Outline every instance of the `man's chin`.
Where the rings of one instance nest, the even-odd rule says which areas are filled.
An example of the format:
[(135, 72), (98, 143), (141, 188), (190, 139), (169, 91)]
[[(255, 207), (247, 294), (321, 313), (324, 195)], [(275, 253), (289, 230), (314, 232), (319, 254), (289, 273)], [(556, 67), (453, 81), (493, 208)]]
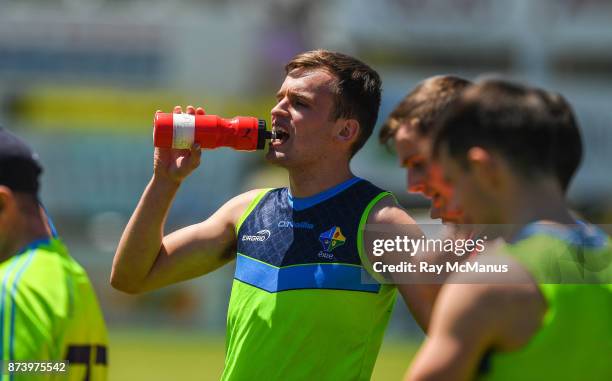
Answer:
[(282, 166), (288, 162), (288, 158), (286, 154), (281, 152), (279, 152), (271, 148), (272, 149), (269, 149), (265, 156), (266, 161), (271, 164)]
[(443, 216), (440, 212), (440, 209), (433, 206), (431, 206), (430, 209), (430, 217), (432, 220), (439, 219), (443, 218)]

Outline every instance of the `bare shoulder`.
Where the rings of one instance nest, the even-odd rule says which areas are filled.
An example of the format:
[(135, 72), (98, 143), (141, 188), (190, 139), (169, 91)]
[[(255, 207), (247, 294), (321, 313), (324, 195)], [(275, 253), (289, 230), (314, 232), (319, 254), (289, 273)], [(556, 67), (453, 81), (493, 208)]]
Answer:
[(491, 255), (480, 257), (472, 262), (479, 266), (485, 266), (489, 269), (506, 269), (491, 276), (484, 276), (479, 272), (457, 272), (450, 275), (443, 289), (445, 295), (451, 295), (448, 300), (453, 300), (454, 304), (467, 306), (471, 308), (477, 307), (488, 310), (495, 308), (503, 310), (514, 306), (515, 302), (526, 299), (539, 293), (539, 289), (530, 274), (520, 263), (508, 256)]
[(246, 209), (255, 199), (257, 197), (263, 192), (268, 189), (260, 188), (258, 189), (253, 189), (238, 195), (229, 200), (226, 204), (227, 205), (238, 209), (242, 208)]
[(395, 239), (398, 237), (418, 238), (423, 236), (423, 232), (406, 210), (400, 206), (391, 194), (379, 200), (373, 207), (368, 215), (367, 224), (364, 234), (366, 238), (366, 247), (370, 248), (373, 239)]
[(373, 207), (369, 214), (367, 224), (417, 224), (405, 209), (398, 204), (394, 196), (388, 195), (379, 200)]
[(241, 218), (249, 206), (265, 189), (254, 189), (238, 195), (230, 199), (208, 218), (199, 223), (181, 229), (168, 235), (164, 239), (164, 244), (167, 250), (187, 247), (191, 250), (195, 251), (222, 254), (222, 257), (228, 258), (234, 255), (233, 248), (235, 244), (236, 234), (236, 228), (240, 223)]
[(442, 288), (434, 313), (435, 324), (441, 324), (440, 317), (455, 329), (462, 332), (467, 336), (486, 334), (493, 346), (501, 350), (511, 350), (519, 348), (527, 342), (538, 329), (546, 309), (546, 304), (537, 284), (533, 281), (527, 270), (510, 258), (505, 257), (479, 259), (479, 265), (495, 265), (506, 264), (510, 270), (503, 276), (499, 276), (492, 282), (475, 277), (470, 273), (456, 273), (450, 276), (447, 282)]
[(234, 197), (228, 201), (221, 208), (218, 212), (223, 212), (228, 218), (235, 227), (239, 222), (241, 217), (247, 210), (253, 201), (265, 191), (268, 189), (260, 189), (255, 189), (245, 192)]

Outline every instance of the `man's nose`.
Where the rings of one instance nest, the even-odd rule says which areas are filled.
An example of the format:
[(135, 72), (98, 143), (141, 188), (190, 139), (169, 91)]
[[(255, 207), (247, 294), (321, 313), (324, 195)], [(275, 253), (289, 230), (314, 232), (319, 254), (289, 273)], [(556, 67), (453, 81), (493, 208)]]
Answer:
[(280, 99), (276, 104), (271, 110), (271, 115), (283, 115), (287, 113), (286, 107), (287, 101), (286, 103), (285, 99)]

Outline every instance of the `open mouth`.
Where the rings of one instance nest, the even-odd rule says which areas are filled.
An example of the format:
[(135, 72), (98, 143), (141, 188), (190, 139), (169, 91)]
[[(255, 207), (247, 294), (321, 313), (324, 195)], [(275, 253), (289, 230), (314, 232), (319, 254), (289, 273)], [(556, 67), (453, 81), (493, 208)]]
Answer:
[(272, 140), (272, 144), (275, 145), (279, 145), (283, 144), (290, 138), (290, 134), (286, 128), (281, 126), (273, 125), (273, 129), (276, 139)]

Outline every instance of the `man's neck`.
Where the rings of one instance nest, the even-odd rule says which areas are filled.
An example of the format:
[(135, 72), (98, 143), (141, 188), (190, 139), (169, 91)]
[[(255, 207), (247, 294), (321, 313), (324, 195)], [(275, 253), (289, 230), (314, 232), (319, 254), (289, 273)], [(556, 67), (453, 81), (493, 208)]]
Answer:
[(355, 176), (350, 171), (348, 163), (341, 165), (337, 165), (332, 160), (331, 163), (324, 163), (323, 165), (315, 167), (297, 168), (289, 170), (289, 177), (290, 189), (292, 196), (300, 198), (314, 195), (331, 188)]
[(24, 217), (24, 219), (16, 224), (19, 226), (15, 231), (14, 238), (10, 242), (6, 242), (0, 254), (0, 261), (3, 261), (19, 253), (19, 251), (31, 243), (41, 239), (45, 239), (50, 237), (49, 231), (46, 225), (40, 216), (35, 215), (35, 216)]
[(533, 222), (541, 221), (553, 223), (570, 225), (576, 223), (575, 219), (571, 215), (566, 205), (565, 197), (555, 184), (542, 183), (535, 186), (516, 187), (518, 189), (506, 204), (506, 214), (508, 223), (512, 224), (511, 231), (512, 235), (516, 234), (523, 226)]

